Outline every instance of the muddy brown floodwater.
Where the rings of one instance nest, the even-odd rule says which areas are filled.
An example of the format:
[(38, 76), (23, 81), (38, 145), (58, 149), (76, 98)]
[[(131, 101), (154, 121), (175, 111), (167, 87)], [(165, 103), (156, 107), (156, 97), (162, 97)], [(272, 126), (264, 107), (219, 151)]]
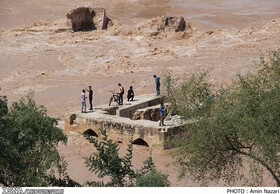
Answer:
[(200, 0), (74, 0), (70, 1), (66, 0), (51, 0), (45, 1), (41, 0), (35, 1), (28, 0), (24, 1), (20, 0), (1, 0), (0, 5), (0, 27), (6, 29), (10, 29), (21, 25), (35, 22), (41, 19), (55, 20), (64, 17), (67, 10), (77, 6), (84, 6), (91, 5), (104, 7), (109, 15), (117, 18), (122, 22), (132, 23), (137, 18), (150, 18), (165, 15), (179, 15), (202, 23), (209, 27), (243, 27), (252, 23), (279, 17), (280, 11), (280, 2), (277, 0), (206, 0), (208, 1)]
[[(130, 85), (134, 86), (136, 95), (154, 92), (154, 81), (152, 75), (156, 74), (160, 76), (167, 72), (174, 74), (188, 74), (199, 70), (212, 69), (209, 77), (210, 81), (227, 82), (235, 78), (237, 73), (244, 73), (254, 70), (254, 63), (261, 54), (267, 57), (267, 52), (279, 48), (280, 36), (280, 0), (210, 0), (206, 1), (198, 0), (95, 0), (39, 0), (35, 1), (29, 0), (0, 0), (0, 81), (1, 93), (8, 96), (9, 104), (25, 95), (31, 90), (35, 91), (35, 99), (37, 103), (45, 105), (48, 109), (48, 114), (63, 119), (65, 115), (80, 108), (80, 92), (85, 86), (92, 85), (94, 92), (94, 105), (108, 103), (110, 95), (109, 90), (117, 90), (117, 83), (121, 83), (127, 89)], [(66, 25), (66, 14), (68, 10), (77, 6), (101, 6), (107, 10), (107, 14), (112, 20), (112, 24), (107, 31), (93, 31), (72, 33)], [(88, 155), (92, 148), (80, 134), (70, 133), (67, 146), (59, 146), (60, 152), (65, 155), (69, 165), (68, 171), (73, 178), (81, 183), (87, 180), (93, 180), (97, 177), (88, 172), (81, 157)], [(173, 164), (168, 150), (161, 153), (152, 153), (157, 167), (164, 172), (170, 174), (169, 179), (173, 186), (195, 186), (194, 182), (177, 181), (176, 177), (178, 173)], [(152, 33), (157, 29), (161, 15), (174, 16), (184, 16), (191, 27), (183, 32), (162, 31), (156, 35)], [(149, 152), (146, 148), (135, 146), (133, 162), (136, 167), (140, 167), (143, 161), (149, 156)], [(270, 177), (265, 180), (264, 186), (276, 186)], [(223, 186), (223, 181), (216, 183), (211, 183), (211, 186)]]

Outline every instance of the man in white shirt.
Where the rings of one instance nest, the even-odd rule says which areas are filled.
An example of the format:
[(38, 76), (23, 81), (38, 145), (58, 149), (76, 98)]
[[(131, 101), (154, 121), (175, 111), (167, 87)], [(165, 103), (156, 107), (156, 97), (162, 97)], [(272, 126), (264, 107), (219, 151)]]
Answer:
[[(82, 90), (81, 99), (82, 106), (81, 107), (81, 111), (82, 113), (86, 113), (86, 101), (85, 90)], [(83, 112), (83, 108), (84, 106), (84, 110)]]

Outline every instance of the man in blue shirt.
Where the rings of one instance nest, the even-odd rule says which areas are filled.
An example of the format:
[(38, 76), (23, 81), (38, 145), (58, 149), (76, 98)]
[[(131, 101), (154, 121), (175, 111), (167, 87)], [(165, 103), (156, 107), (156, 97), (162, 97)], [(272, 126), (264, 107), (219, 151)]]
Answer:
[(159, 126), (165, 126), (164, 123), (164, 118), (165, 108), (166, 108), (163, 102), (162, 102), (160, 106), (160, 122)]
[(157, 96), (160, 95), (160, 78), (155, 75), (153, 77), (155, 78), (156, 86)]

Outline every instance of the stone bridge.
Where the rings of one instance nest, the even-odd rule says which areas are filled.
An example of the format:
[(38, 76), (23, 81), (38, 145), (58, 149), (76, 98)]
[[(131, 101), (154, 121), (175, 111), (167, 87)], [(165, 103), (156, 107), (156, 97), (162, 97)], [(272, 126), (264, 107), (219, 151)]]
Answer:
[[(85, 113), (76, 112), (70, 115), (65, 119), (64, 126), (64, 131), (73, 131), (81, 133), (86, 133), (97, 138), (100, 138), (100, 133), (99, 128), (105, 128), (109, 138), (123, 145), (127, 145), (132, 137), (132, 139), (134, 144), (146, 146), (152, 149), (165, 149), (173, 147), (169, 140), (184, 141), (188, 138), (188, 133), (183, 133), (180, 128), (182, 125), (186, 125), (189, 123), (184, 122), (177, 116), (171, 116), (171, 119), (165, 121), (166, 126), (160, 127), (159, 124), (159, 111), (158, 111), (160, 102), (164, 100), (162, 97), (155, 96), (154, 93), (135, 97), (135, 101), (125, 103), (121, 106), (106, 106), (106, 105), (97, 107), (92, 111)], [(148, 118), (150, 120), (144, 120)]]

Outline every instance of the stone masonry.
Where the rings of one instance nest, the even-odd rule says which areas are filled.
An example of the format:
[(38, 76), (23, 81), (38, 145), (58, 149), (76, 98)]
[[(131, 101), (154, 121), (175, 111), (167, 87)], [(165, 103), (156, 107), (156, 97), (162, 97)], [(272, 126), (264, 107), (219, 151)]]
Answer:
[(147, 146), (152, 149), (160, 150), (170, 148), (172, 147), (168, 140), (170, 139), (178, 141), (188, 138), (188, 134), (182, 132), (180, 128), (181, 126), (189, 124), (179, 119), (172, 119), (168, 121), (165, 121), (166, 126), (162, 127), (159, 127), (159, 122), (150, 120), (143, 120), (146, 118), (135, 120), (131, 119), (136, 111), (140, 109), (157, 106), (163, 99), (153, 94), (149, 94), (147, 95), (137, 96), (134, 101), (125, 103), (121, 106), (105, 106), (95, 107), (94, 111), (84, 113), (76, 112), (70, 115), (65, 119), (64, 126), (64, 131), (74, 131), (80, 133), (87, 133), (98, 138), (100, 137), (100, 131), (97, 129), (105, 128), (110, 139), (120, 143), (120, 146), (127, 146), (131, 137), (133, 139), (133, 143)]
[(107, 28), (107, 24), (109, 20), (106, 15), (106, 11), (104, 8), (98, 7), (92, 7), (94, 8), (88, 7), (77, 7), (77, 8), (70, 10), (67, 14), (67, 25), (69, 26), (71, 25), (74, 32), (78, 31), (95, 30), (103, 30)]

